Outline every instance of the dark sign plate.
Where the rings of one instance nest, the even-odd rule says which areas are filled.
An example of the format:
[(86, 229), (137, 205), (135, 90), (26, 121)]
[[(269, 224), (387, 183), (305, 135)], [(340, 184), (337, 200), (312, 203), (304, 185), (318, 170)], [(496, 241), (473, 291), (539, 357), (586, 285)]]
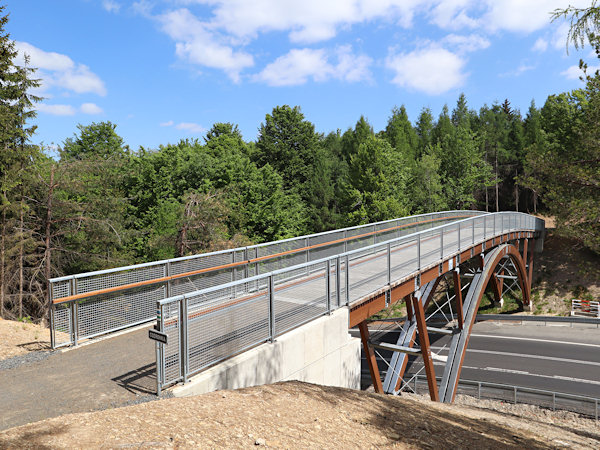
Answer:
[(168, 336), (166, 333), (161, 332), (154, 329), (150, 329), (149, 332), (149, 338), (164, 344), (167, 344), (167, 340)]

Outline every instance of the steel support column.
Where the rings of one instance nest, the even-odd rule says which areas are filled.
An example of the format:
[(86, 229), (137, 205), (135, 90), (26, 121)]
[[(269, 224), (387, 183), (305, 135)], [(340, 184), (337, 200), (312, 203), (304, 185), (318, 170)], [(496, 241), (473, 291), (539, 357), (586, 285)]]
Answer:
[(417, 325), (420, 347), (427, 378), (431, 401), (439, 401), (439, 398), (437, 385), (431, 352), (427, 328), (425, 314), (423, 306), (417, 297), (411, 295), (411, 301), (415, 315)]
[(453, 272), (453, 279), (455, 295), (458, 325), (458, 328), (462, 331), (464, 323), (463, 311), (462, 288), (460, 276), (460, 269), (457, 267)]
[(360, 331), (361, 339), (365, 353), (366, 360), (367, 360), (373, 385), (376, 393), (382, 394), (384, 393), (379, 370), (377, 364), (375, 354), (372, 347), (370, 346), (369, 341), (370, 337), (367, 322), (363, 321), (357, 325)]

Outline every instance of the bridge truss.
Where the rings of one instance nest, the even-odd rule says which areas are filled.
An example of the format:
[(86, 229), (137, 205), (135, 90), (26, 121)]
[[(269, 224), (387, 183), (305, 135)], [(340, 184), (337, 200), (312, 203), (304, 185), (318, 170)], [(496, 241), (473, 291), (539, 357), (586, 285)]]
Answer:
[[(424, 371), (426, 375), (431, 399), (435, 401), (452, 402), (455, 396), (462, 366), (471, 331), (482, 299), (487, 287), (491, 286), (496, 303), (501, 304), (503, 292), (512, 292), (519, 303), (520, 308), (530, 307), (530, 282), (533, 264), (533, 250), (530, 245), (531, 237), (504, 242), (496, 247), (493, 242), (488, 253), (476, 250), (469, 259), (461, 261), (460, 254), (455, 257), (455, 264), (449, 263), (446, 272), (428, 276), (433, 278), (401, 299), (406, 307), (407, 317), (398, 321), (398, 337), (396, 343), (377, 341), (378, 332), (369, 331), (366, 320), (362, 320), (358, 325), (375, 391), (381, 393), (396, 394), (404, 390), (412, 390), (410, 383)], [(431, 352), (430, 335), (450, 335), (450, 343), (436, 353)], [(438, 386), (433, 361), (444, 364), (443, 376)], [(414, 358), (413, 364), (421, 368), (405, 378), (409, 356)], [(385, 377), (381, 378), (377, 362), (377, 357), (387, 365)], [(388, 319), (379, 317), (379, 323), (389, 323)], [(361, 320), (363, 316), (351, 317), (351, 321)], [(361, 305), (357, 305), (354, 310), (358, 316)], [(386, 326), (385, 333), (391, 330)]]

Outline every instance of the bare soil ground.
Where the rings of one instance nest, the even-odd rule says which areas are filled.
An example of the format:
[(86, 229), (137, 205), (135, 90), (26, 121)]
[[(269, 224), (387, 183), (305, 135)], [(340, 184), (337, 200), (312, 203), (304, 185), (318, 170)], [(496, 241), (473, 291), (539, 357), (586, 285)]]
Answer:
[(0, 360), (6, 359), (35, 351), (44, 351), (50, 349), (49, 330), (43, 326), (31, 323), (5, 320), (0, 319)]
[(484, 406), (435, 404), (420, 396), (391, 397), (358, 391), (293, 382), (287, 382), (232, 391), (221, 391), (194, 397), (164, 400), (105, 411), (67, 415), (11, 429), (0, 433), (0, 447), (5, 448), (201, 448), (232, 447), (237, 448), (263, 446), (274, 448), (376, 448), (385, 447), (408, 448), (555, 448), (559, 447), (596, 448), (600, 445), (600, 427), (592, 421), (549, 414), (521, 414), (517, 411), (502, 415)]
[(532, 288), (533, 314), (550, 315), (569, 315), (571, 308), (571, 299), (600, 300), (600, 256), (585, 248), (578, 245), (576, 241), (557, 236), (554, 230), (554, 222), (552, 218), (542, 217), (546, 222), (547, 233), (542, 254), (534, 261), (534, 271)]

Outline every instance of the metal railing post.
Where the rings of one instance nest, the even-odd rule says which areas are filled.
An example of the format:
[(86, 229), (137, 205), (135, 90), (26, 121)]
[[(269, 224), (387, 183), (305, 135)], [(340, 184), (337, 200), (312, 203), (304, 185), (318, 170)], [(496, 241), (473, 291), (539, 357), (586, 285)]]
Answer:
[(274, 288), (273, 277), (271, 274), (268, 278), (268, 285), (269, 307), (269, 331), (270, 341), (274, 343), (275, 335), (275, 323), (274, 300)]
[[(164, 345), (155, 340), (156, 367), (156, 380), (157, 396), (161, 396), (162, 386), (164, 379), (164, 372), (163, 349), (162, 345)], [(163, 331), (163, 323), (162, 319), (163, 315), (163, 306), (157, 302), (157, 322), (156, 326), (159, 331)]]
[(513, 387), (514, 391), (514, 404), (517, 404), (517, 387), (515, 386)]
[(391, 243), (388, 243), (387, 246), (387, 283), (389, 287), (391, 284)]
[(481, 397), (481, 382), (478, 382), (478, 398), (480, 401)]
[(341, 264), (339, 256), (337, 257), (336, 258), (336, 264), (335, 268), (336, 276), (336, 306), (339, 307), (341, 306), (341, 275), (340, 270), (341, 272)]
[(556, 399), (556, 395), (554, 391), (552, 395), (553, 407), (552, 405), (552, 410), (555, 411)]
[(441, 228), (440, 231), (440, 259), (443, 260), (444, 250), (444, 238), (443, 240), (444, 232), (444, 228)]
[[(71, 302), (71, 315), (72, 337), (73, 343), (76, 347), (78, 345), (79, 327), (79, 310), (77, 300)], [(77, 283), (76, 279), (72, 279), (71, 282), (72, 290), (70, 291), (74, 294), (77, 294)]]
[(421, 267), (421, 236), (420, 233), (417, 237), (417, 268), (420, 273)]
[(326, 306), (328, 315), (331, 315), (331, 261), (329, 258), (326, 263)]
[[(167, 298), (171, 297), (172, 290), (171, 281), (170, 279), (167, 279), (166, 288), (166, 294), (165, 298)], [(170, 277), (171, 273), (170, 266), (170, 261), (167, 261), (164, 272), (166, 277)]]
[(346, 305), (349, 305), (350, 301), (350, 276), (349, 274), (350, 270), (349, 257), (350, 256), (346, 255), (345, 260), (345, 287), (346, 301)]
[(189, 372), (188, 367), (188, 325), (187, 302), (187, 298), (184, 296), (179, 302), (179, 311), (180, 325), (179, 329), (180, 333), (180, 357), (181, 369), (184, 383), (188, 382), (187, 381), (187, 377)]
[(487, 237), (487, 218), (485, 215), (483, 218), (483, 229), (484, 245)]

